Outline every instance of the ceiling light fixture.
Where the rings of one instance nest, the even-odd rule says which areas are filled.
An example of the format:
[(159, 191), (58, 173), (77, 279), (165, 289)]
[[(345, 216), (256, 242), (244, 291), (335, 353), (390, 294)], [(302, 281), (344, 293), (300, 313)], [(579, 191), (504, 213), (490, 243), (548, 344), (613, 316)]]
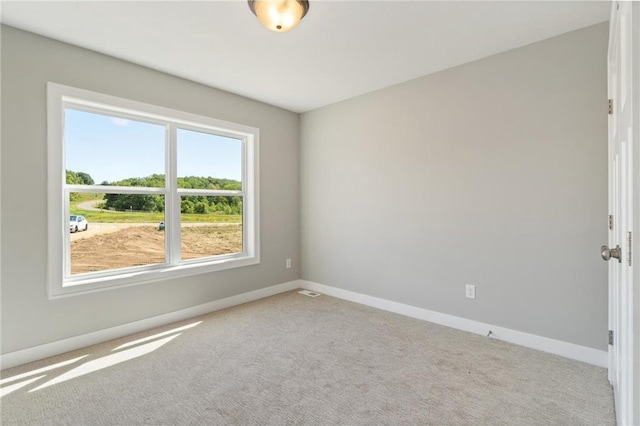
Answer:
[(306, 14), (309, 9), (309, 2), (306, 0), (248, 0), (248, 4), (251, 10), (258, 18), (261, 23), (267, 28), (273, 31), (280, 32), (288, 31), (295, 27)]

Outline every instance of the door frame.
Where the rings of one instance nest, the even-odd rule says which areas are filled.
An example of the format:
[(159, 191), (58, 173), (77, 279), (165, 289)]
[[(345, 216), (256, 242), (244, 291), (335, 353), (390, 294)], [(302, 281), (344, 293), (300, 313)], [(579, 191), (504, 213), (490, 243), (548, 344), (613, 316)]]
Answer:
[[(640, 208), (638, 204), (640, 197), (640, 2), (612, 2), (607, 63), (609, 74), (607, 80), (611, 80), (610, 57), (617, 47), (616, 42), (616, 33), (621, 27), (619, 11), (629, 7), (630, 11), (625, 24), (630, 26), (629, 57), (631, 67), (630, 84), (625, 94), (631, 103), (631, 138), (626, 144), (629, 160), (625, 179), (628, 183), (627, 193), (633, 202), (626, 210), (630, 216), (627, 221), (613, 224), (617, 234), (609, 233), (609, 246), (619, 243), (622, 250), (622, 264), (610, 263), (609, 286), (609, 329), (614, 331), (614, 344), (609, 346), (609, 380), (613, 383), (617, 419), (618, 425), (640, 425), (640, 289), (639, 285), (640, 271)], [(623, 297), (619, 298), (615, 297), (612, 279), (619, 275), (623, 275), (628, 278), (622, 292)], [(619, 93), (612, 93), (612, 83), (608, 81), (609, 99), (613, 99), (613, 113), (609, 118), (610, 127), (618, 111)], [(609, 211), (612, 215), (612, 178), (616, 171), (609, 170), (609, 188), (610, 194)], [(613, 132), (609, 128), (609, 168), (613, 163), (611, 155), (614, 142), (612, 138)], [(631, 255), (629, 255), (624, 235), (632, 231)], [(626, 262), (631, 258), (631, 266)], [(620, 178), (617, 182), (620, 191)], [(625, 315), (618, 314), (625, 311)], [(617, 268), (630, 268), (623, 270)], [(614, 222), (619, 219), (614, 217)]]

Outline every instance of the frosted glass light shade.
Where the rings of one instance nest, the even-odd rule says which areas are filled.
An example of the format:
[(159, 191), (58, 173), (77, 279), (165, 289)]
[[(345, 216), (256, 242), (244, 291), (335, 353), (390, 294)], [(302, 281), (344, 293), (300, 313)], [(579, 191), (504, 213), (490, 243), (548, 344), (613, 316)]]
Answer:
[(295, 27), (306, 14), (310, 5), (307, 0), (248, 0), (249, 7), (264, 26), (273, 31), (280, 32), (288, 31)]

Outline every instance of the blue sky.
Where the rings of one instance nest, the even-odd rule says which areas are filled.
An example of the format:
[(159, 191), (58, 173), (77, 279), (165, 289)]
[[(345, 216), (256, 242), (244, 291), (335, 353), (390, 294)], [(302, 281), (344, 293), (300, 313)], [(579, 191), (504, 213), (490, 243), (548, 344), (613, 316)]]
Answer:
[[(133, 177), (142, 177), (154, 174), (164, 174), (165, 168), (164, 127), (158, 125), (69, 109), (65, 109), (66, 169), (90, 174), (97, 185), (105, 181), (111, 182)], [(241, 180), (241, 141), (236, 139), (179, 129), (177, 137), (178, 145), (178, 177), (193, 176), (214, 177)]]

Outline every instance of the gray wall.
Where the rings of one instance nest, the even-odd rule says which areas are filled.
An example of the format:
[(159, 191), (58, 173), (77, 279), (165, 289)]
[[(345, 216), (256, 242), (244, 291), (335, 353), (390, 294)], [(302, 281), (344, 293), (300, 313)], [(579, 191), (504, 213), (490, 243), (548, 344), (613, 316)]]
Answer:
[[(2, 134), (1, 159), (2, 229), (1, 308), (2, 354), (177, 310), (299, 278), (298, 225), (299, 192), (298, 183), (298, 115), (287, 111), (79, 48), (4, 26), (1, 33), (2, 54)], [(45, 288), (47, 191), (46, 170), (46, 81), (68, 85), (248, 125), (260, 128), (261, 265), (54, 300), (48, 301)], [(293, 269), (284, 269), (286, 257), (293, 258)]]
[[(607, 241), (607, 159), (606, 70), (607, 24), (600, 24), (302, 114), (300, 159), (301, 181), (301, 253), (304, 279), (457, 316), (596, 348), (606, 350), (607, 310), (607, 265), (599, 259), (599, 246)], [(466, 283), (477, 285), (477, 300), (464, 298)]]
[[(601, 24), (303, 114), (299, 136), (297, 114), (6, 26), (2, 26), (1, 264), (1, 308), (2, 354), (212, 301), (221, 298), (300, 278), (299, 263), (304, 258), (302, 278), (399, 302), (605, 350), (606, 346), (607, 311), (606, 266), (598, 257), (598, 247), (606, 241), (606, 24)], [(46, 295), (46, 84), (47, 80), (261, 128), (261, 265), (49, 301)], [(464, 299), (464, 284), (477, 284), (477, 300)], [(294, 269), (284, 269), (285, 257), (293, 257)]]

